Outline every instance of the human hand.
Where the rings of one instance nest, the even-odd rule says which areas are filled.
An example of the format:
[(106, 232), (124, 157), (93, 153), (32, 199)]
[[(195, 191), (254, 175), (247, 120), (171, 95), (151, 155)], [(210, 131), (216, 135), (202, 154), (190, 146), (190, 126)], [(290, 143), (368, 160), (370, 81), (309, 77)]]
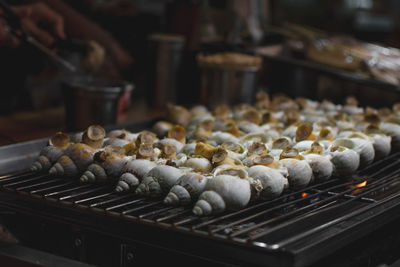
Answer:
[(66, 37), (64, 29), (64, 24), (63, 17), (50, 8), (46, 5), (40, 2), (37, 3), (14, 7), (15, 12), (20, 16), (23, 29), (29, 34), (38, 39), (42, 43), (47, 46), (50, 46), (55, 40), (55, 36), (63, 39)]
[[(64, 39), (66, 37), (64, 29), (64, 24), (62, 16), (61, 16), (43, 3), (38, 2), (33, 4), (12, 7), (16, 13), (20, 18), (22, 27), (26, 32), (34, 37), (44, 45), (49, 46), (55, 41), (55, 37)], [(7, 28), (8, 27), (4, 21), (0, 21), (0, 45), (7, 45), (13, 47), (18, 46), (19, 41), (8, 33)]]

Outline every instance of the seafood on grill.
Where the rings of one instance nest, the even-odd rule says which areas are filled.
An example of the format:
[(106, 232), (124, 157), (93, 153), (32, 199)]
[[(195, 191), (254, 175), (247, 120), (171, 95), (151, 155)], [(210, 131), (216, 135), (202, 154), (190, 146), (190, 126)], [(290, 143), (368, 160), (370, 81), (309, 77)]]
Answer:
[(160, 197), (168, 193), (169, 191), (174, 185), (180, 176), (184, 174), (183, 170), (171, 166), (165, 165), (158, 165), (149, 171), (145, 176), (135, 191), (135, 194), (142, 196), (147, 196), (157, 198), (155, 197)]
[(260, 183), (254, 183), (256, 186), (255, 187), (256, 196), (253, 196), (253, 198), (258, 199), (267, 200), (275, 198), (281, 195), (285, 189), (289, 187), (288, 179), (283, 176), (280, 172), (275, 169), (260, 165), (256, 165), (248, 168), (248, 176)]
[(82, 143), (86, 144), (96, 149), (98, 149), (102, 147), (103, 146), (104, 138), (106, 134), (104, 128), (99, 125), (91, 125), (93, 126), (89, 126), (87, 130), (83, 132), (82, 139)]
[(188, 205), (195, 201), (204, 190), (209, 179), (211, 179), (199, 173), (192, 172), (188, 172), (180, 177), (170, 190), (164, 200), (164, 203), (169, 205), (176, 206), (183, 206)]
[(44, 147), (41, 151), (39, 156), (32, 165), (30, 169), (32, 171), (48, 171), (57, 160), (63, 155), (64, 151), (70, 144), (70, 138), (66, 133), (58, 132), (50, 138), (48, 146)]
[(249, 179), (243, 179), (239, 177), (225, 174), (216, 176), (209, 180), (204, 190), (200, 195), (198, 200), (193, 207), (193, 213), (199, 216), (203, 216), (219, 214), (225, 211), (239, 210), (247, 206), (251, 198), (251, 191)]
[(300, 155), (296, 149), (288, 147), (281, 152), (280, 158), (280, 162), (282, 166), (286, 168), (288, 172), (288, 178), (289, 186), (293, 189), (298, 189), (306, 187), (312, 180), (313, 176), (312, 170), (308, 162)]
[(82, 182), (93, 182), (116, 181), (115, 192), (131, 192), (140, 196), (164, 199), (165, 204), (176, 206), (194, 204), (193, 211), (195, 215), (206, 216), (243, 208), (253, 201), (267, 201), (278, 197), (288, 190), (301, 190), (313, 183), (323, 182), (334, 176), (349, 177), (358, 170), (388, 156), (391, 151), (396, 151), (400, 145), (400, 105), (394, 105), (392, 109), (359, 108), (356, 98), (347, 98), (345, 105), (336, 105), (328, 101), (320, 103), (303, 98), (291, 99), (282, 95), (271, 98), (265, 93), (257, 95), (255, 106), (243, 104), (232, 107), (220, 104), (212, 112), (202, 105), (188, 109), (180, 106), (168, 105), (166, 119), (155, 124), (152, 132), (145, 130), (134, 134), (126, 130), (114, 130), (106, 134), (102, 126), (91, 126), (79, 136), (79, 143), (72, 143), (65, 134), (57, 133), (55, 138), (50, 140), (50, 145), (44, 149), (32, 168), (47, 170), (51, 173), (69, 177), (79, 175)]
[(122, 175), (120, 177), (115, 189), (118, 192), (129, 191), (133, 192), (137, 187), (148, 172), (152, 169), (158, 165), (154, 162), (149, 160), (143, 159), (134, 159), (128, 161), (125, 165), (122, 171)]
[(54, 175), (58, 175), (68, 177), (72, 177), (82, 173), (86, 170), (89, 165), (93, 162), (94, 156), (97, 150), (85, 144), (82, 143), (72, 144), (66, 149), (63, 154), (57, 161), (49, 170), (49, 174)]
[(109, 180), (114, 180), (120, 176), (122, 172), (124, 167), (130, 158), (125, 155), (125, 150), (120, 147), (114, 147), (110, 146), (101, 151), (100, 151), (95, 154), (94, 161), (87, 169), (80, 178), (80, 182), (87, 182), (91, 183), (98, 182), (105, 182)]

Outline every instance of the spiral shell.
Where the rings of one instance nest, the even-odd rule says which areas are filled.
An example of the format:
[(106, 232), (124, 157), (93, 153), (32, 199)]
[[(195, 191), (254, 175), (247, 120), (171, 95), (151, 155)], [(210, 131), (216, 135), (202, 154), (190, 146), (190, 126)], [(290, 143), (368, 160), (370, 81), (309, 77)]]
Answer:
[(317, 181), (323, 181), (327, 180), (332, 176), (333, 170), (333, 165), (330, 159), (330, 157), (316, 154), (306, 154), (308, 155), (304, 155), (305, 160), (307, 161), (310, 166), (312, 170), (314, 179)]
[(90, 165), (85, 172), (80, 178), (80, 182), (91, 182), (89, 183), (98, 182), (104, 182), (108, 180), (112, 180), (119, 177), (121, 174), (125, 165), (129, 159), (129, 158), (124, 155), (116, 153), (109, 153), (102, 151), (99, 156), (101, 162), (97, 162)]
[(32, 165), (30, 169), (32, 171), (45, 171), (49, 170), (54, 163), (56, 163), (59, 158), (63, 155), (64, 151), (70, 144), (70, 137), (66, 134), (61, 132), (57, 132), (56, 134), (52, 136), (49, 140), (49, 145), (42, 149), (39, 156), (36, 160)]
[(185, 167), (192, 168), (194, 172), (209, 173), (212, 169), (212, 165), (210, 161), (208, 159), (204, 158), (189, 158), (184, 164)]
[(165, 194), (169, 192), (169, 191), (183, 173), (182, 171), (174, 167), (169, 166), (165, 165), (161, 165), (155, 167), (149, 171), (135, 191), (135, 194), (153, 197), (160, 197)]
[(36, 160), (32, 165), (30, 169), (32, 171), (46, 171), (50, 169), (51, 167), (63, 154), (64, 149), (62, 149), (52, 146), (48, 146), (44, 148), (43, 148), (39, 156)]
[(223, 143), (229, 142), (238, 143), (239, 141), (239, 139), (235, 136), (229, 133), (225, 132), (217, 131), (218, 132), (213, 132), (211, 137), (207, 140), (216, 144), (214, 145), (219, 145)]
[(140, 183), (146, 174), (152, 169), (158, 165), (151, 161), (143, 159), (137, 159), (135, 160), (131, 160), (127, 162), (123, 170), (123, 174), (121, 175), (116, 187), (115, 191), (119, 192), (126, 191), (134, 191)]
[(300, 160), (292, 158), (284, 158), (286, 159), (281, 159), (280, 161), (285, 168), (287, 168), (288, 173), (288, 177), (287, 177), (289, 184), (289, 186), (293, 189), (298, 189), (306, 187), (311, 181), (313, 176), (313, 173), (311, 168), (309, 164), (304, 160)]
[(197, 173), (189, 172), (180, 177), (164, 199), (164, 203), (169, 205), (178, 206), (182, 206), (187, 205), (193, 202), (198, 199), (199, 195), (203, 192), (206, 186), (208, 179), (204, 176)]
[(82, 142), (96, 149), (101, 148), (103, 145), (105, 135), (105, 131), (104, 128), (99, 125), (91, 125), (93, 126), (89, 126), (87, 130), (83, 133), (82, 138)]
[(129, 140), (113, 137), (109, 138), (106, 138), (105, 137), (103, 146), (118, 146), (123, 147), (131, 142)]
[(49, 173), (52, 175), (58, 175), (65, 176), (69, 177), (77, 175), (85, 171), (88, 166), (93, 162), (93, 157), (96, 151), (95, 149), (83, 143), (77, 144), (71, 144), (66, 150), (63, 156), (61, 156), (55, 164), (50, 168)]
[(117, 129), (119, 130), (114, 130), (107, 133), (107, 137), (110, 138), (115, 138), (124, 139), (130, 142), (134, 142), (136, 139), (138, 135), (138, 134), (130, 132), (130, 131), (123, 129)]
[(162, 147), (167, 145), (168, 144), (175, 146), (177, 154), (178, 153), (179, 153), (185, 145), (173, 138), (165, 138), (160, 140), (155, 144), (156, 146), (157, 147), (162, 149)]
[(391, 144), (392, 148), (397, 151), (399, 148), (400, 150), (400, 120), (398, 123), (397, 120), (391, 119), (393, 120), (388, 120), (384, 122), (380, 123), (379, 128), (382, 132), (392, 137)]
[(358, 169), (360, 162), (360, 158), (359, 154), (355, 151), (346, 147), (342, 146), (335, 146), (335, 145), (330, 147), (330, 149), (331, 161), (334, 166), (334, 169), (333, 174), (339, 176), (344, 176), (349, 175), (353, 173)]
[(170, 131), (172, 129), (173, 125), (172, 123), (164, 121), (159, 121), (155, 123), (152, 128), (153, 130), (157, 135), (157, 136), (162, 137), (167, 136), (169, 130)]
[(225, 175), (236, 176), (241, 178), (244, 179), (248, 178), (247, 168), (245, 167), (238, 166), (225, 164), (226, 165), (221, 165), (215, 168), (212, 173), (215, 176), (221, 175)]
[(372, 142), (370, 140), (366, 140), (362, 138), (359, 138), (362, 136), (358, 135), (356, 136), (358, 137), (351, 137), (356, 135), (348, 135), (352, 138), (344, 138), (336, 139), (332, 144), (338, 146), (336, 145), (347, 147), (347, 148), (355, 150), (360, 156), (360, 160), (359, 167), (362, 168), (373, 162), (375, 155), (375, 153)]
[(288, 181), (281, 173), (274, 169), (267, 167), (258, 165), (248, 168), (248, 175), (252, 178), (260, 182), (261, 187), (256, 189), (257, 195), (255, 198), (260, 198), (266, 200), (272, 199), (279, 196), (283, 193), (284, 189), (288, 187)]
[(195, 150), (197, 143), (187, 143), (189, 144), (185, 144), (180, 151), (180, 153), (183, 153), (187, 155), (187, 156), (191, 156), (195, 154)]
[(192, 116), (190, 112), (185, 108), (181, 106), (174, 105), (168, 104), (167, 107), (167, 114), (166, 116), (168, 120), (169, 121), (175, 124), (181, 125), (185, 127), (187, 124), (188, 126), (189, 121)]
[(202, 192), (193, 209), (193, 213), (199, 216), (213, 215), (222, 213), (226, 210), (238, 210), (244, 208), (249, 203), (251, 196), (250, 184), (248, 180), (233, 176), (227, 175), (220, 175), (213, 178), (208, 181), (204, 192)]

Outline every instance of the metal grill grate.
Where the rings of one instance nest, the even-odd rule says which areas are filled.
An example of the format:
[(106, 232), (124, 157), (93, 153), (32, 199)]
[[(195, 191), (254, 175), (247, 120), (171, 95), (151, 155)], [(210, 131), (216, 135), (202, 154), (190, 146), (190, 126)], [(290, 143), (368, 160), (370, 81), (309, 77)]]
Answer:
[[(136, 197), (131, 194), (118, 194), (113, 191), (115, 185), (111, 184), (104, 185), (82, 184), (74, 181), (51, 177), (43, 174), (23, 173), (12, 174), (0, 177), (0, 185), (3, 191), (11, 192), (57, 204), (83, 208), (90, 212), (104, 213), (109, 216), (117, 216), (124, 220), (128, 220), (145, 223), (198, 235), (206, 236), (253, 247), (263, 248), (267, 250), (294, 249), (304, 246), (304, 240), (314, 240), (314, 245), (324, 240), (316, 234), (326, 230), (341, 226), (350, 219), (360, 214), (367, 215), (369, 210), (383, 204), (400, 196), (400, 153), (396, 153), (383, 160), (375, 163), (351, 177), (345, 178), (333, 178), (325, 182), (312, 185), (300, 191), (289, 191), (280, 197), (270, 201), (255, 203), (242, 210), (211, 217), (198, 217), (192, 214), (190, 207), (172, 207), (164, 205), (162, 201)], [(367, 185), (359, 187), (354, 187), (365, 180)]]

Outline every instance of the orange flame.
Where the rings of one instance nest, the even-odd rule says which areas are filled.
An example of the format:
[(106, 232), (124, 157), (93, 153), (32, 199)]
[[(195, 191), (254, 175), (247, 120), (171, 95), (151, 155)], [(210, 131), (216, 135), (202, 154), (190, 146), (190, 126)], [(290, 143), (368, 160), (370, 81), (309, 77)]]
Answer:
[(306, 197), (308, 194), (305, 192), (304, 191), (301, 195), (302, 198)]
[[(352, 189), (354, 188), (365, 187), (367, 185), (367, 181), (364, 181), (360, 183), (355, 185), (351, 185), (348, 187)], [(357, 189), (351, 192), (353, 193), (350, 194), (355, 194), (359, 192), (361, 190)]]

